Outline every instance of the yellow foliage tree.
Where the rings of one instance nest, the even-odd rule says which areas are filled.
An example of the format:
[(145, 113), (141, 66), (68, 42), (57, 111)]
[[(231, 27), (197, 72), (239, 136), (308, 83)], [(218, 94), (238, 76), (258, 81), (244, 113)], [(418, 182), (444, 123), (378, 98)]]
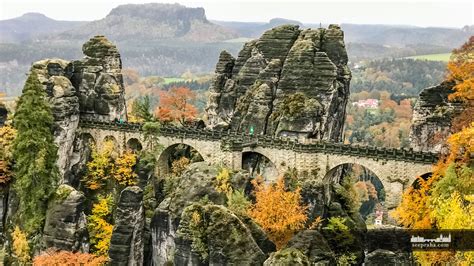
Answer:
[(11, 166), (12, 157), (11, 150), (11, 146), (16, 135), (16, 131), (11, 125), (7, 125), (0, 128), (0, 185), (8, 183), (11, 179), (12, 175)]
[(92, 148), (92, 160), (87, 163), (87, 172), (86, 176), (83, 180), (88, 188), (92, 190), (96, 190), (101, 188), (110, 177), (114, 170), (114, 166), (111, 155), (114, 149), (114, 145), (112, 141), (107, 141), (103, 143), (103, 147), (99, 150), (94, 146)]
[(172, 168), (171, 166), (172, 174), (175, 176), (179, 176), (185, 171), (187, 167), (190, 163), (190, 160), (184, 156), (179, 159), (172, 162)]
[(136, 177), (137, 179), (137, 175), (134, 171), (133, 168), (137, 162), (137, 158), (136, 154), (130, 151), (126, 151), (120, 156), (119, 156), (115, 162), (115, 166), (114, 168), (113, 175), (116, 181), (121, 185), (128, 186), (135, 185), (137, 182)]
[(454, 50), (450, 61), (448, 64), (448, 68), (449, 74), (448, 78), (454, 81), (456, 84), (454, 88), (455, 92), (448, 97), (452, 100), (455, 99), (465, 102), (474, 101), (474, 36), (471, 36), (469, 40), (460, 48)]
[(221, 169), (219, 173), (216, 177), (215, 184), (214, 186), (217, 192), (223, 193), (227, 195), (232, 193), (232, 187), (230, 184), (230, 173), (229, 169), (224, 167), (224, 168)]
[(30, 253), (30, 249), (28, 243), (26, 234), (22, 232), (18, 226), (16, 226), (12, 234), (12, 250), (14, 255), (17, 258), (21, 265), (26, 265), (31, 260)]
[(92, 214), (88, 216), (88, 221), (87, 226), (89, 231), (90, 237), (90, 241), (93, 246), (95, 250), (95, 254), (99, 256), (106, 256), (110, 246), (110, 242), (112, 234), (113, 229), (113, 225), (108, 222), (112, 213), (112, 209), (113, 199), (111, 195), (109, 195), (106, 197), (99, 196), (97, 204), (93, 204)]
[(306, 214), (307, 206), (302, 206), (301, 203), (300, 187), (293, 191), (286, 191), (283, 178), (279, 178), (276, 183), (268, 185), (263, 184), (260, 177), (251, 181), (255, 189), (255, 202), (250, 208), (248, 212), (249, 216), (257, 222), (268, 235), (270, 240), (275, 243), (278, 249), (282, 248), (298, 230), (304, 228), (307, 218)]

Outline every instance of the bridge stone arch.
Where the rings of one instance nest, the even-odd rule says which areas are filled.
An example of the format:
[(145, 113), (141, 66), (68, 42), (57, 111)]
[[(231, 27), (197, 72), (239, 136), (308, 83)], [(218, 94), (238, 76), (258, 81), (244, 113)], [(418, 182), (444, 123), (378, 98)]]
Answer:
[(133, 151), (141, 151), (143, 148), (143, 146), (140, 140), (136, 138), (132, 137), (128, 139), (126, 143), (126, 148)]
[(180, 145), (183, 145), (195, 150), (200, 156), (204, 159), (203, 155), (194, 147), (190, 145), (185, 143), (181, 143), (177, 142), (177, 143), (172, 144), (163, 149), (158, 157), (157, 162), (157, 168), (160, 175), (166, 175), (170, 173), (171, 172), (170, 165), (170, 161), (169, 161), (172, 155), (172, 153), (176, 151), (175, 149)]
[(326, 157), (326, 169), (325, 174), (339, 165), (346, 164), (356, 164), (361, 165), (373, 172), (380, 180), (384, 187), (386, 195), (385, 201), (385, 205), (389, 210), (397, 207), (400, 202), (404, 190), (411, 186), (418, 176), (431, 171), (432, 166), (428, 164), (424, 165), (416, 164), (411, 162), (399, 161), (390, 161), (374, 158), (368, 158), (346, 155), (328, 154)]
[(272, 155), (267, 153), (264, 149), (260, 149), (254, 150), (255, 149), (248, 150), (244, 149), (241, 154), (242, 160), (241, 164), (241, 168), (247, 170), (254, 175), (261, 175), (268, 181), (275, 181), (279, 176), (284, 174), (279, 172), (277, 167), (273, 161), (268, 157)]

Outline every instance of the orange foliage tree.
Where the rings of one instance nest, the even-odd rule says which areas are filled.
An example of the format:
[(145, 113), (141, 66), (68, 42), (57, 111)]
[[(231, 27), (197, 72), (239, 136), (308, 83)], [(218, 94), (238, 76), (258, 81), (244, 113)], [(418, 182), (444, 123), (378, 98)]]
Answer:
[(87, 253), (75, 253), (68, 251), (62, 251), (48, 250), (40, 255), (36, 256), (33, 260), (33, 266), (44, 266), (57, 265), (80, 266), (101, 266), (106, 264), (108, 260), (106, 256), (99, 256)]
[(186, 87), (179, 87), (177, 88), (172, 88), (168, 91), (164, 91), (160, 92), (160, 100), (158, 108), (155, 111), (156, 116), (160, 121), (165, 122), (178, 122), (182, 125), (194, 119), (197, 114), (197, 110), (193, 103), (196, 99), (196, 95), (193, 91)]
[(285, 191), (284, 178), (279, 178), (276, 183), (267, 185), (263, 184), (260, 177), (253, 180), (252, 183), (255, 189), (255, 203), (249, 208), (248, 215), (259, 224), (268, 235), (270, 240), (280, 249), (286, 244), (297, 231), (304, 228), (307, 218), (306, 211), (308, 206), (301, 205), (300, 187), (293, 191)]
[[(464, 112), (453, 121), (452, 134), (446, 139), (450, 150), (443, 155), (433, 169), (433, 174), (428, 180), (418, 179), (418, 187), (409, 189), (404, 193), (401, 203), (393, 213), (398, 220), (403, 226), (411, 228), (464, 229), (474, 229), (474, 170), (472, 158), (474, 151), (474, 123), (473, 119), (474, 83), (474, 36), (459, 49), (454, 50), (448, 66), (450, 80), (455, 81), (454, 92), (449, 96), (449, 100), (455, 100), (463, 103), (465, 107)], [(470, 265), (474, 262), (474, 251), (441, 251), (439, 252), (418, 252), (414, 253), (419, 262), (426, 265), (435, 264)]]

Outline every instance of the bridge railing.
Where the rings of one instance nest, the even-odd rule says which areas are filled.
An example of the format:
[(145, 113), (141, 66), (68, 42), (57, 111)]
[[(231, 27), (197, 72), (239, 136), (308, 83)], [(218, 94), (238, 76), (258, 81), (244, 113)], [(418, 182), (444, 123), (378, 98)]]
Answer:
[[(368, 146), (363, 146), (321, 141), (312, 139), (308, 139), (301, 141), (292, 138), (276, 137), (260, 135), (251, 135), (240, 132), (232, 131), (221, 131), (183, 127), (179, 127), (168, 125), (163, 125), (160, 129), (160, 135), (168, 137), (186, 138), (213, 141), (222, 141), (233, 150), (240, 150), (245, 147), (250, 146), (255, 146), (291, 150), (304, 153), (314, 153), (318, 152), (366, 157), (377, 159), (381, 159), (403, 161), (425, 163), (436, 163), (440, 154), (410, 150)], [(143, 124), (137, 123), (124, 123), (103, 121), (87, 120), (81, 119), (80, 123), (81, 127), (88, 128), (95, 128), (104, 130), (108, 130), (132, 132), (141, 132)]]

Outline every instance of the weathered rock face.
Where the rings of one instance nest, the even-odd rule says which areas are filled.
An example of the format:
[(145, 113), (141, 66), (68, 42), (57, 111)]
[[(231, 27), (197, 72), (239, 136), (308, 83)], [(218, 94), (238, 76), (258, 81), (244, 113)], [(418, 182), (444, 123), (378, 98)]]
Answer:
[(95, 36), (83, 45), (83, 52), (86, 56), (84, 59), (73, 62), (74, 70), (72, 81), (78, 92), (80, 106), (81, 116), (85, 118), (91, 118), (103, 120), (123, 119), (126, 120), (126, 106), (124, 98), (124, 91), (123, 78), (121, 72), (122, 65), (120, 55), (116, 46), (109, 41), (103, 36)]
[(70, 166), (70, 161), (75, 133), (79, 122), (79, 102), (76, 88), (72, 84), (70, 80), (73, 70), (73, 66), (69, 61), (58, 59), (46, 59), (33, 63), (31, 71), (36, 73), (40, 81), (43, 85), (49, 97), (49, 101), (51, 105), (55, 123), (54, 131), (55, 143), (58, 148), (58, 159), (57, 164), (62, 178)]
[(76, 134), (80, 117), (103, 120), (126, 119), (126, 105), (124, 97), (124, 89), (121, 71), (121, 60), (117, 48), (103, 36), (96, 36), (84, 44), (83, 51), (86, 56), (84, 59), (72, 62), (60, 59), (47, 59), (35, 62), (31, 68), (31, 72), (35, 72), (48, 95), (55, 121), (54, 133), (55, 143), (58, 147), (58, 159), (57, 163), (61, 177), (61, 182), (69, 183), (72, 168), (78, 161), (78, 155), (74, 151), (74, 147), (79, 145)]
[(409, 254), (405, 253), (395, 253), (388, 250), (378, 249), (374, 251), (369, 253), (368, 253), (365, 259), (364, 264), (367, 265), (418, 265), (409, 257), (411, 257)]
[(327, 140), (341, 141), (345, 112), (345, 108), (349, 94), (350, 71), (347, 66), (347, 56), (343, 39), (343, 31), (336, 25), (330, 25), (328, 29), (310, 29), (300, 30), (298, 26), (284, 25), (265, 32), (260, 39), (246, 43), (235, 60), (228, 52), (222, 52), (216, 67), (215, 77), (211, 86), (208, 104), (206, 109), (208, 117), (208, 126), (212, 128), (226, 128), (248, 132), (252, 127), (255, 134), (307, 136)]
[(143, 265), (144, 260), (143, 256), (144, 252), (144, 235), (145, 217), (143, 205), (143, 191), (137, 186), (125, 188), (121, 193), (114, 218), (115, 223), (110, 243), (109, 256), (111, 265)]
[(411, 147), (417, 151), (440, 152), (444, 148), (442, 144), (450, 132), (450, 129), (453, 118), (462, 111), (462, 104), (448, 101), (448, 95), (453, 93), (452, 87), (455, 85), (449, 82), (444, 82), (439, 85), (427, 88), (420, 93), (419, 98), (414, 108), (412, 123), (410, 134)]
[(46, 217), (43, 238), (45, 248), (54, 248), (62, 250), (66, 250), (88, 252), (88, 244), (86, 224), (86, 220), (84, 212), (84, 206), (85, 197), (82, 193), (67, 185), (62, 184), (58, 189), (54, 198), (49, 205)]
[(302, 252), (308, 259), (311, 265), (319, 264), (324, 265), (332, 265), (336, 264), (335, 255), (331, 250), (327, 242), (324, 238), (318, 231), (314, 230), (306, 230), (300, 232), (291, 239), (285, 248), (293, 248), (298, 250)]
[[(207, 263), (210, 265), (260, 265), (266, 260), (266, 255), (260, 248), (252, 236), (251, 232), (243, 222), (234, 214), (229, 210), (223, 206), (210, 204), (206, 205), (194, 204), (185, 209), (181, 217), (180, 225), (177, 233), (178, 239), (178, 243), (188, 243), (184, 245), (177, 245), (174, 261), (175, 265), (189, 265), (198, 256), (200, 263)], [(192, 252), (189, 252), (189, 243), (193, 247)]]
[[(188, 169), (178, 179), (178, 183), (175, 188), (159, 205), (155, 211), (151, 226), (153, 250), (153, 265), (162, 265), (166, 263), (173, 263), (177, 265), (200, 265), (205, 262), (213, 265), (232, 264), (250, 258), (261, 263), (265, 260), (267, 253), (274, 251), (275, 247), (268, 239), (260, 228), (255, 224), (247, 219), (238, 217), (229, 210), (219, 205), (224, 205), (226, 200), (224, 193), (217, 192), (215, 188), (216, 177), (219, 173), (219, 167), (210, 165), (205, 162), (190, 164)], [(196, 250), (195, 246), (197, 242), (193, 242), (192, 236), (196, 236), (196, 232), (190, 232), (190, 219), (194, 211), (198, 211), (206, 222), (202, 224), (202, 228), (206, 231), (204, 239), (209, 239), (203, 244), (209, 257), (205, 260)], [(235, 189), (244, 189), (248, 183), (249, 179), (247, 175), (243, 175), (239, 173), (233, 173), (229, 181)], [(228, 237), (229, 232), (235, 232), (233, 239)], [(193, 212), (189, 209), (191, 205), (194, 206)]]

